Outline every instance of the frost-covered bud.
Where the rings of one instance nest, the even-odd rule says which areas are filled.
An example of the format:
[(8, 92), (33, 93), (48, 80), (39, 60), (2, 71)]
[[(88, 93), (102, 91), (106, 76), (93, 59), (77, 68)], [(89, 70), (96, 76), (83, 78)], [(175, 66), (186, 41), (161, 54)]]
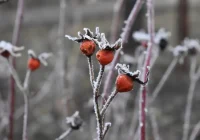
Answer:
[(169, 45), (168, 40), (171, 35), (171, 33), (166, 31), (164, 28), (160, 28), (162, 29), (159, 29), (157, 33), (155, 35), (155, 41), (154, 39), (156, 45), (157, 44), (159, 46), (160, 50), (163, 50), (161, 51), (165, 50), (165, 49), (168, 45), (168, 43)]
[(81, 128), (79, 127), (81, 127), (83, 122), (80, 116), (79, 115), (79, 111), (76, 111), (72, 116), (68, 117), (66, 117), (66, 122), (73, 130), (77, 130)]
[(4, 57), (8, 58), (10, 55), (16, 57), (20, 57), (21, 55), (21, 54), (17, 52), (24, 50), (24, 47), (23, 46), (19, 47), (15, 46), (8, 42), (4, 41), (0, 41), (0, 54)]
[(199, 51), (200, 53), (200, 45), (199, 40), (195, 39), (193, 39), (185, 38), (183, 42), (183, 45), (187, 47), (188, 49), (188, 54), (191, 55), (196, 55)]

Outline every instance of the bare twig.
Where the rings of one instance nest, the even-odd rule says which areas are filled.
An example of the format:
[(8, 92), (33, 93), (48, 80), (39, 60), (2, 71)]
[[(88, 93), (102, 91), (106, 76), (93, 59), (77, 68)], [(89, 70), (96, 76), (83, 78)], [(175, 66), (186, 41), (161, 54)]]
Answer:
[(200, 131), (200, 121), (195, 125), (194, 129), (193, 129), (191, 134), (189, 140), (195, 140), (197, 136)]
[(94, 91), (93, 95), (93, 99), (94, 109), (96, 117), (97, 123), (97, 128), (98, 140), (102, 140), (103, 134), (103, 130), (102, 126), (103, 128), (101, 117), (99, 105), (98, 101), (99, 93), (99, 89), (101, 84), (102, 78), (104, 71), (105, 66), (104, 68), (104, 66), (100, 65), (100, 70), (98, 74), (97, 80), (95, 81), (94, 88), (93, 93)]
[(103, 107), (100, 113), (103, 117), (108, 107), (117, 94), (119, 92), (115, 89), (111, 94), (104, 105), (103, 106)]
[(121, 11), (124, 4), (125, 0), (117, 0), (114, 6), (113, 12), (113, 16), (111, 28), (111, 41), (112, 43), (116, 41), (114, 40), (117, 40), (117, 38), (119, 27)]
[[(126, 43), (130, 34), (131, 27), (132, 27), (141, 8), (144, 1), (145, 0), (137, 0), (128, 18), (126, 22), (126, 25), (123, 32), (122, 37), (122, 46)], [(110, 69), (106, 78), (105, 81), (103, 92), (103, 97), (106, 99), (108, 96), (110, 92), (109, 93), (109, 89), (111, 86), (111, 82), (112, 82), (111, 80), (114, 74), (114, 70), (115, 66), (117, 63), (120, 57), (120, 55), (121, 49), (120, 49), (116, 51), (113, 61), (112, 61)]]
[[(144, 72), (143, 70), (142, 77), (143, 81), (146, 81), (147, 77), (148, 67), (150, 66), (152, 50), (154, 43), (154, 32), (155, 34), (154, 27), (154, 0), (147, 0), (147, 8), (148, 26), (148, 32), (150, 36), (150, 42), (148, 42), (148, 46), (145, 60), (144, 65)], [(139, 120), (140, 132), (140, 140), (145, 140), (146, 132), (145, 128), (146, 126), (146, 101), (147, 87), (142, 85), (141, 88), (140, 98), (139, 102), (140, 106)]]
[(150, 103), (153, 102), (158, 95), (159, 93), (166, 81), (169, 77), (172, 71), (176, 65), (178, 61), (178, 58), (176, 57), (175, 56), (165, 72), (158, 84), (155, 88), (153, 92), (152, 91), (152, 96), (150, 102)]
[(104, 139), (106, 134), (107, 134), (108, 131), (111, 126), (111, 123), (107, 122), (106, 124), (105, 122), (105, 127), (104, 127), (102, 139)]
[(61, 140), (67, 137), (67, 135), (68, 137), (70, 133), (71, 135), (72, 129), (70, 128), (67, 130), (57, 138), (54, 140)]
[[(20, 28), (22, 21), (23, 14), (24, 8), (24, 0), (19, 0), (18, 3), (16, 18), (14, 28), (12, 39), (12, 43), (15, 47), (17, 44), (20, 32)], [(11, 88), (9, 89), (11, 89), (10, 102), (10, 106), (9, 123), (9, 133), (8, 138), (9, 140), (13, 140), (13, 136), (14, 120), (14, 114), (15, 108), (14, 110), (15, 102), (15, 85), (14, 80), (11, 76), (11, 85), (10, 83)], [(12, 58), (12, 62), (14, 69), (15, 67), (15, 60), (16, 59)]]
[(27, 129), (28, 115), (28, 95), (27, 94), (23, 94), (24, 100), (24, 109), (23, 124), (23, 133), (22, 140), (27, 140), (28, 139), (27, 134)]
[(150, 117), (151, 125), (153, 129), (152, 132), (153, 130), (154, 140), (161, 140), (161, 138), (159, 134), (159, 129), (157, 124), (156, 117), (152, 110), (151, 109), (149, 115)]
[(24, 86), (23, 86), (26, 91), (28, 88), (30, 79), (31, 71), (28, 69), (26, 74), (24, 82)]
[(94, 70), (91, 56), (87, 58), (88, 60), (89, 72), (91, 85), (93, 89), (94, 87)]
[(196, 62), (196, 57), (192, 57), (191, 59), (190, 74), (190, 84), (188, 93), (187, 97), (187, 101), (185, 110), (184, 119), (183, 131), (183, 135), (182, 140), (187, 140), (188, 138), (189, 131), (190, 127), (190, 123), (191, 113), (192, 105), (194, 93), (197, 81), (197, 79), (193, 76), (195, 76)]

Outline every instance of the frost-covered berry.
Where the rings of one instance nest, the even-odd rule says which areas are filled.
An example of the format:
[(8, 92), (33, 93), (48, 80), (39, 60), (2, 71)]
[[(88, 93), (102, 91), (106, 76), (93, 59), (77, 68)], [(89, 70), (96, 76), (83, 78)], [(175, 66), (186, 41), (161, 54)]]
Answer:
[(93, 54), (95, 51), (96, 45), (94, 41), (88, 40), (83, 40), (85, 41), (81, 42), (80, 47), (80, 49), (84, 55), (89, 56), (93, 55)]
[(112, 50), (100, 50), (96, 53), (96, 57), (100, 64), (102, 65), (106, 65), (112, 62), (112, 61), (114, 57), (114, 51)]
[(34, 58), (30, 58), (28, 61), (28, 68), (32, 71), (33, 71), (39, 68), (41, 64), (40, 63), (39, 59)]
[(116, 80), (116, 88), (118, 92), (127, 92), (132, 90), (133, 88), (134, 83), (132, 79), (128, 75), (124, 74), (120, 74), (120, 76), (119, 74)]

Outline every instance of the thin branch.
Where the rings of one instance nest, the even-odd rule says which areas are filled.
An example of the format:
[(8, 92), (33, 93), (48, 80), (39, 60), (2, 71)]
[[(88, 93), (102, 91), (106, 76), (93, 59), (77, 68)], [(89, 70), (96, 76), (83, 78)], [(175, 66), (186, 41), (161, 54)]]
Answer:
[[(24, 8), (24, 0), (18, 0), (17, 12), (15, 22), (13, 34), (12, 39), (12, 44), (15, 46), (17, 46), (17, 44), (19, 37), (20, 33), (20, 29), (22, 21), (23, 14)], [(9, 140), (13, 140), (13, 134), (14, 122), (15, 102), (15, 83), (13, 78), (11, 77), (10, 89), (11, 89), (10, 101), (10, 105), (9, 122), (9, 133), (8, 138)], [(11, 62), (12, 64), (15, 69), (15, 59), (13, 58), (12, 57)]]
[[(147, 6), (148, 28), (148, 32), (150, 36), (150, 42), (148, 42), (148, 46), (145, 60), (144, 65), (144, 70), (142, 74), (142, 77), (143, 81), (146, 81), (147, 78), (148, 66), (150, 66), (152, 50), (154, 43), (154, 32), (155, 34), (154, 27), (154, 0), (147, 0)], [(142, 85), (141, 88), (140, 98), (139, 102), (140, 106), (139, 118), (140, 134), (140, 140), (145, 140), (146, 134), (146, 103), (147, 87)]]
[(23, 133), (22, 140), (27, 140), (28, 139), (27, 134), (27, 129), (28, 115), (28, 96), (25, 94), (23, 94), (24, 100), (24, 110), (23, 123)]
[[(122, 46), (126, 43), (127, 43), (128, 38), (130, 34), (131, 27), (132, 27), (141, 8), (143, 4), (144, 0), (137, 0), (126, 22), (126, 23), (122, 36)], [(110, 86), (111, 88), (111, 84), (112, 80), (111, 80), (114, 74), (115, 65), (116, 65), (120, 57), (120, 55), (121, 49), (120, 49), (116, 51), (113, 61), (112, 61), (110, 69), (107, 76), (106, 76), (103, 92), (103, 97), (106, 99), (108, 96), (110, 92), (109, 91)]]
[(153, 102), (158, 95), (163, 86), (169, 77), (172, 71), (175, 67), (178, 61), (178, 58), (176, 57), (175, 56), (165, 72), (158, 84), (155, 88), (153, 92), (152, 91), (152, 96), (150, 102), (150, 103)]
[(30, 79), (31, 71), (28, 69), (26, 73), (25, 79), (24, 82), (24, 86), (23, 86), (25, 90), (28, 90), (29, 83)]
[(103, 107), (100, 113), (103, 117), (108, 107), (117, 94), (119, 92), (115, 89), (111, 94), (103, 106)]
[(190, 123), (191, 113), (192, 105), (194, 93), (197, 81), (195, 77), (194, 79), (195, 74), (196, 62), (196, 57), (192, 58), (191, 59), (190, 74), (190, 84), (188, 93), (187, 97), (187, 101), (185, 110), (184, 119), (183, 131), (183, 135), (182, 140), (188, 140), (189, 131), (190, 127)]
[(193, 129), (191, 134), (189, 140), (195, 140), (200, 131), (200, 121), (195, 125), (194, 129)]
[(111, 123), (106, 123), (104, 128), (103, 133), (102, 139), (104, 139), (106, 134), (107, 134), (108, 131), (111, 126)]
[(151, 125), (153, 129), (154, 140), (161, 140), (160, 134), (159, 133), (159, 129), (157, 124), (156, 117), (151, 109), (149, 115), (150, 117)]
[(54, 140), (61, 140), (67, 137), (67, 135), (68, 137), (70, 133), (71, 135), (72, 129), (70, 128), (67, 130), (57, 138)]
[(101, 65), (100, 64), (100, 68), (97, 79), (94, 85), (93, 95), (93, 99), (94, 109), (96, 117), (97, 123), (97, 128), (98, 140), (102, 140), (103, 134), (102, 136), (103, 132), (103, 128), (100, 111), (99, 106), (98, 100), (99, 94), (99, 89), (101, 84), (102, 78), (104, 71), (105, 67)]
[(93, 89), (94, 87), (94, 70), (91, 56), (87, 58), (88, 60), (89, 72), (91, 85)]
[(115, 42), (116, 39), (117, 41), (117, 37), (119, 29), (119, 25), (121, 17), (121, 11), (124, 4), (125, 0), (117, 0), (114, 6), (113, 12), (113, 16), (111, 28), (111, 41), (109, 42), (113, 42), (111, 43)]

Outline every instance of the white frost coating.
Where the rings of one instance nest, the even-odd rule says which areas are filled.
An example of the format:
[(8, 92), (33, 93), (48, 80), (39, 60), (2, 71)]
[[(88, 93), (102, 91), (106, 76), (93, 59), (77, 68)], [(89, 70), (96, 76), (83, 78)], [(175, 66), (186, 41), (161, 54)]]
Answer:
[(167, 39), (171, 36), (171, 32), (167, 32), (164, 28), (160, 28), (156, 34), (155, 35), (155, 40), (154, 40), (156, 44), (159, 44), (160, 40), (163, 39)]
[(140, 127), (144, 126), (143, 125), (143, 123), (140, 123)]
[(150, 38), (148, 34), (143, 30), (142, 31), (138, 31), (133, 33), (133, 38), (137, 41), (149, 41)]
[(134, 71), (136, 72), (131, 72), (129, 69), (129, 65), (123, 64), (118, 64), (120, 63), (116, 64), (115, 68), (118, 69), (119, 74), (122, 73), (126, 74), (130, 74), (131, 76), (135, 76), (139, 77), (141, 73), (139, 70)]
[[(157, 44), (159, 44), (160, 40), (163, 39), (167, 39), (171, 36), (171, 32), (167, 32), (166, 29), (162, 28), (160, 28), (156, 34), (155, 32), (155, 37), (154, 42)], [(141, 42), (142, 41), (149, 41), (150, 39), (150, 37), (148, 33), (147, 33), (143, 30), (139, 31), (137, 31), (133, 33), (133, 38), (137, 41)]]
[[(66, 35), (64, 36), (70, 40), (74, 41), (78, 39), (77, 37), (72, 37), (68, 35)], [(81, 35), (79, 33), (81, 32), (78, 32), (78, 34), (79, 38)]]
[(188, 48), (182, 45), (179, 45), (174, 48), (172, 50), (174, 56), (187, 55), (188, 51)]
[(2, 52), (7, 51), (13, 56), (15, 57), (19, 57), (22, 55), (20, 53), (16, 53), (16, 52), (24, 50), (24, 46), (19, 47), (15, 46), (8, 42), (4, 41), (0, 41), (0, 53), (4, 53)]
[(38, 57), (38, 58), (44, 66), (47, 66), (48, 64), (46, 60), (50, 57), (54, 55), (51, 53), (43, 52), (45, 53), (41, 53)]
[(183, 42), (183, 45), (187, 47), (188, 49), (192, 49), (195, 48), (196, 50), (200, 51), (200, 43), (198, 39), (193, 39), (185, 38)]

